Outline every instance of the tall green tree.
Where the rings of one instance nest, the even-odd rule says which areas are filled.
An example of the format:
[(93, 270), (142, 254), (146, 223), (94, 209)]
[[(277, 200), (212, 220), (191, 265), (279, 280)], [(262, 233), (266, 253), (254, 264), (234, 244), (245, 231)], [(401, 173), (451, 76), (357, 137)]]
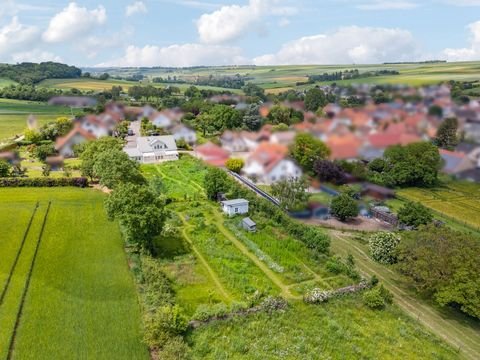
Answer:
[(458, 128), (458, 122), (456, 118), (446, 118), (440, 125), (437, 131), (437, 134), (435, 139), (435, 143), (438, 147), (449, 150), (453, 150), (458, 144), (458, 138), (457, 134)]
[(326, 145), (320, 140), (307, 133), (299, 133), (295, 138), (294, 142), (290, 148), (290, 154), (306, 172), (313, 173), (315, 161), (326, 159), (330, 153), (330, 151)]
[(100, 139), (86, 143), (83, 147), (80, 157), (82, 161), (81, 168), (81, 172), (83, 176), (87, 176), (91, 179), (95, 179), (95, 174), (93, 168), (97, 157), (104, 151), (112, 149), (121, 150), (123, 146), (121, 139), (110, 137), (102, 137)]
[(420, 227), (419, 231), (405, 232), (398, 247), (398, 267), (401, 272), (410, 277), (413, 283), (418, 290), (431, 297), (442, 306), (451, 305), (480, 320), (480, 242), (469, 234), (452, 230), (445, 226), (439, 227), (432, 225)]
[(271, 190), (273, 195), (280, 201), (281, 207), (285, 209), (290, 211), (299, 210), (305, 207), (309, 195), (306, 191), (308, 184), (306, 178), (302, 178), (298, 179), (284, 179), (277, 182), (272, 185)]
[(358, 206), (356, 202), (352, 197), (345, 193), (340, 195), (333, 198), (331, 202), (330, 211), (333, 216), (337, 218), (341, 221), (345, 221), (350, 218), (356, 217), (359, 212)]
[(161, 234), (165, 220), (165, 216), (164, 203), (159, 199), (158, 195), (151, 191), (148, 186), (129, 183), (120, 183), (114, 190), (105, 200), (105, 207), (109, 220), (118, 220), (127, 242), (136, 244), (149, 251), (154, 253), (154, 241), (155, 237)]
[(308, 90), (305, 97), (305, 108), (309, 111), (315, 112), (321, 108), (322, 108), (327, 104), (327, 100), (325, 95), (323, 91), (318, 88), (313, 88), (309, 90)]
[(208, 198), (214, 200), (216, 199), (218, 193), (224, 193), (228, 191), (230, 187), (229, 182), (228, 176), (226, 172), (218, 168), (210, 167), (205, 175), (204, 180), (204, 187), (206, 191)]
[(98, 178), (101, 185), (105, 186), (111, 189), (122, 183), (144, 184), (147, 182), (140, 171), (138, 163), (130, 159), (126, 153), (117, 149), (109, 149), (102, 152), (96, 156), (94, 165), (93, 166), (93, 172), (96, 178)]

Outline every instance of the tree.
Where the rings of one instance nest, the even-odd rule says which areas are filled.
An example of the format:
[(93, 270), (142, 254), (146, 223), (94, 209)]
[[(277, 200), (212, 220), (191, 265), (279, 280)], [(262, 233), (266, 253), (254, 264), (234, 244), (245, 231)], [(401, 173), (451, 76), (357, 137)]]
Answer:
[(341, 221), (345, 221), (349, 218), (356, 217), (359, 212), (358, 206), (356, 202), (352, 197), (347, 194), (343, 193), (338, 196), (334, 197), (331, 202), (330, 210), (332, 215), (337, 218)]
[(426, 225), (432, 222), (433, 216), (431, 210), (424, 206), (418, 202), (413, 202), (409, 201), (400, 208), (398, 212), (398, 219), (402, 224), (416, 228), (422, 225)]
[(274, 105), (270, 110), (267, 119), (270, 124), (276, 125), (281, 124), (290, 125), (291, 123), (291, 110), (288, 108), (284, 106), (280, 105)]
[(244, 160), (239, 158), (231, 158), (226, 161), (225, 165), (227, 169), (236, 173), (240, 173), (244, 165)]
[(204, 185), (208, 198), (212, 200), (216, 200), (218, 193), (223, 193), (228, 191), (230, 189), (228, 175), (223, 170), (216, 168), (212, 167), (208, 169), (204, 179)]
[(437, 131), (436, 137), (434, 141), (437, 146), (441, 148), (449, 150), (453, 150), (458, 144), (458, 138), (457, 134), (458, 128), (458, 122), (456, 118), (446, 118), (440, 125)]
[(438, 303), (443, 306), (448, 305), (453, 305), (469, 315), (480, 319), (480, 256), (480, 242), (471, 235), (464, 232), (457, 232), (447, 227), (439, 227), (430, 225), (420, 227), (417, 231), (407, 232), (402, 236), (402, 240), (398, 247), (398, 268), (404, 274), (410, 277), (415, 287), (420, 291), (432, 297)]
[(308, 184), (307, 180), (303, 177), (299, 179), (283, 179), (271, 185), (271, 190), (273, 195), (279, 200), (282, 207), (283, 208), (290, 211), (302, 209), (305, 205), (308, 199), (308, 194), (306, 191)]
[(437, 116), (435, 117), (441, 118), (443, 115), (443, 110), (441, 106), (435, 105), (431, 105), (428, 111), (428, 115), (433, 116)]
[(318, 88), (313, 88), (309, 90), (308, 90), (305, 97), (305, 108), (309, 111), (316, 112), (319, 108), (323, 108), (327, 103), (327, 101), (324, 92)]
[(45, 161), (47, 157), (55, 153), (55, 149), (53, 144), (43, 144), (35, 147), (35, 149), (34, 153), (36, 158), (41, 161)]
[(437, 181), (438, 172), (441, 167), (441, 158), (436, 146), (428, 142), (417, 142), (404, 146), (398, 145), (387, 148), (384, 154), (385, 165), (385, 169), (382, 174), (385, 184), (392, 186), (433, 186)]
[(345, 174), (342, 168), (337, 164), (331, 161), (327, 160), (320, 159), (315, 161), (313, 170), (315, 174), (316, 174), (320, 181), (331, 182), (337, 184), (341, 184), (345, 182)]
[(252, 83), (248, 83), (241, 89), (244, 91), (245, 95), (254, 98), (258, 98), (256, 99), (264, 101), (266, 100), (265, 91), (264, 89)]
[(105, 200), (105, 206), (108, 217), (111, 221), (118, 220), (127, 242), (135, 244), (152, 252), (154, 252), (153, 242), (155, 237), (161, 233), (165, 220), (164, 204), (157, 195), (150, 190), (148, 186), (129, 183), (120, 183)]
[(123, 146), (121, 139), (110, 137), (102, 137), (100, 139), (86, 143), (83, 147), (80, 157), (82, 161), (81, 168), (81, 172), (83, 176), (87, 176), (91, 179), (95, 179), (95, 174), (93, 170), (93, 167), (96, 161), (96, 158), (103, 152), (110, 149), (114, 149), (121, 150)]
[(311, 173), (313, 172), (313, 166), (316, 161), (324, 159), (330, 154), (330, 151), (326, 145), (321, 141), (317, 139), (311, 135), (307, 133), (301, 133), (296, 136), (294, 142), (290, 148), (290, 154), (306, 172)]
[(388, 264), (395, 264), (397, 259), (396, 254), (396, 249), (400, 241), (400, 237), (395, 234), (391, 232), (380, 232), (373, 235), (369, 238), (369, 245), (370, 253), (373, 259), (379, 263)]
[(216, 105), (209, 110), (209, 114), (212, 118), (211, 120), (213, 129), (216, 131), (222, 131), (226, 129), (235, 129), (240, 127), (242, 122), (242, 117), (240, 112), (227, 105)]
[(11, 165), (6, 161), (2, 159), (0, 159), (0, 178), (10, 176), (11, 172)]
[(136, 184), (145, 184), (145, 179), (139, 169), (139, 164), (129, 158), (125, 152), (117, 149), (110, 149), (104, 151), (97, 155), (93, 168), (93, 172), (99, 180), (100, 184), (108, 188), (112, 189), (121, 183), (126, 183), (128, 182)]

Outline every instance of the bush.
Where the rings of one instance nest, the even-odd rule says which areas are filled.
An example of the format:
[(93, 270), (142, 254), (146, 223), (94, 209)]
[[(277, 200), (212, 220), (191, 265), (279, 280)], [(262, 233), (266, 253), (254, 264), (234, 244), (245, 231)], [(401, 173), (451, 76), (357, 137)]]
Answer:
[(228, 314), (229, 310), (226, 305), (222, 303), (219, 303), (212, 306), (208, 305), (202, 304), (198, 306), (194, 315), (193, 314), (193, 319), (200, 321), (207, 321), (212, 318), (217, 317), (222, 317)]
[(270, 296), (265, 299), (264, 299), (260, 305), (261, 309), (266, 312), (271, 313), (276, 311), (283, 310), (287, 308), (288, 304), (284, 298), (280, 297), (276, 297)]
[(387, 304), (391, 304), (393, 301), (393, 296), (390, 291), (389, 291), (382, 285), (373, 287), (373, 288), (364, 292), (363, 297), (364, 304), (369, 307), (373, 309), (380, 309), (384, 308)]
[(347, 194), (341, 194), (333, 199), (331, 203), (331, 211), (332, 215), (339, 219), (340, 221), (344, 221), (349, 218), (356, 217), (359, 211), (356, 201), (352, 197)]
[(369, 290), (365, 291), (362, 298), (365, 305), (372, 309), (380, 309), (384, 307), (385, 305), (385, 301), (380, 291), (380, 287), (376, 287)]
[(400, 208), (398, 214), (398, 219), (402, 224), (416, 228), (421, 225), (426, 225), (432, 222), (433, 218), (432, 212), (427, 208), (418, 202), (408, 202)]
[(325, 265), (328, 271), (329, 271), (334, 274), (339, 274), (344, 273), (347, 271), (347, 267), (341, 260), (338, 256), (334, 256), (327, 261)]
[(310, 304), (315, 304), (325, 302), (333, 295), (330, 291), (327, 291), (316, 288), (304, 294), (304, 302)]
[(160, 308), (153, 314), (148, 315), (145, 320), (144, 338), (149, 347), (154, 348), (161, 348), (171, 337), (178, 336), (187, 330), (187, 323), (186, 318), (182, 315), (178, 306), (172, 306), (168, 305)]
[(397, 259), (396, 253), (396, 249), (400, 241), (400, 237), (393, 233), (389, 232), (380, 232), (371, 236), (369, 240), (369, 247), (372, 258), (376, 261), (383, 264), (392, 264), (396, 263)]
[(227, 169), (236, 173), (240, 173), (240, 172), (244, 166), (244, 160), (242, 159), (231, 158), (226, 161), (225, 165)]
[(189, 349), (187, 344), (184, 342), (182, 337), (178, 336), (169, 339), (165, 343), (162, 348), (158, 353), (158, 358), (164, 360), (184, 360), (189, 358), (188, 353)]
[(70, 186), (84, 188), (88, 186), (88, 179), (83, 177), (67, 178), (53, 178), (45, 177), (43, 178), (0, 178), (0, 187), (61, 187)]

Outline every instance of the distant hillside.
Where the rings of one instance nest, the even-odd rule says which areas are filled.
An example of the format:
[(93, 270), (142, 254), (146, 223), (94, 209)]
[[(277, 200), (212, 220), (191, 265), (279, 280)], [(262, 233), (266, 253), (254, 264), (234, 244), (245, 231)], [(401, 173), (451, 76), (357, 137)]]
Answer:
[(45, 62), (41, 63), (22, 63), (13, 65), (7, 64), (0, 64), (0, 78), (9, 79), (22, 84), (34, 84), (46, 79), (59, 78), (79, 78), (82, 73), (81, 69), (74, 66), (53, 62)]

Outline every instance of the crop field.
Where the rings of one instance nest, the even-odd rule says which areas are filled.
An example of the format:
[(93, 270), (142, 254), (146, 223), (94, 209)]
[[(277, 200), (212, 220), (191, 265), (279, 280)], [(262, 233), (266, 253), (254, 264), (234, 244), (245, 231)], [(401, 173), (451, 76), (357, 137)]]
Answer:
[(247, 359), (342, 358), (398, 358), (421, 359), (425, 358), (448, 359), (460, 358), (458, 354), (412, 319), (406, 316), (394, 305), (381, 312), (370, 310), (362, 304), (361, 296), (335, 300), (326, 305), (310, 306), (303, 304), (302, 295), (315, 286), (327, 290), (345, 286), (356, 282), (344, 274), (332, 274), (325, 265), (330, 256), (317, 254), (289, 235), (272, 221), (255, 212), (249, 214), (257, 223), (257, 233), (249, 233), (239, 227), (239, 217), (227, 218), (221, 212), (217, 204), (207, 200), (202, 187), (206, 167), (198, 161), (185, 155), (179, 161), (141, 167), (147, 177), (159, 176), (162, 180), (166, 196), (171, 201), (168, 208), (173, 215), (170, 224), (181, 232), (181, 238), (160, 240), (158, 261), (163, 271), (171, 281), (175, 292), (176, 302), (188, 316), (192, 316), (198, 307), (222, 303), (229, 305), (246, 302), (258, 295), (282, 295), (291, 305), (285, 313), (261, 314), (210, 323), (189, 333), (188, 338), (193, 359)]
[(30, 114), (35, 116), (39, 125), (52, 121), (61, 116), (72, 116), (71, 108), (60, 106), (50, 106), (44, 103), (30, 101), (26, 101), (5, 99), (0, 99), (0, 141), (2, 140), (22, 133), (27, 126), (27, 120)]
[(446, 217), (467, 225), (476, 229), (480, 229), (480, 186), (474, 183), (451, 181), (440, 187), (429, 189), (412, 188), (399, 190), (397, 193), (400, 197), (410, 200), (419, 202)]
[(103, 194), (95, 191), (69, 188), (53, 189), (23, 189), (0, 189), (0, 251), (2, 258), (0, 265), (0, 353), (0, 359), (34, 359), (71, 358), (73, 353), (80, 358), (148, 359), (148, 352), (141, 340), (141, 318), (134, 285), (127, 266), (123, 245), (117, 225), (107, 222), (103, 207)]
[[(358, 69), (362, 72), (381, 70), (396, 70), (401, 74), (392, 76), (379, 76), (349, 80), (335, 81), (340, 84), (363, 83), (383, 84), (388, 83), (414, 85), (432, 84), (447, 80), (468, 81), (480, 81), (480, 62), (459, 62), (457, 63), (436, 63), (424, 64), (418, 63), (396, 64), (352, 65), (302, 65), (280, 66), (236, 66), (171, 69), (152, 68), (139, 70), (142, 74), (149, 78), (169, 76), (188, 79), (197, 76), (206, 77), (210, 75), (217, 76), (233, 76), (237, 74), (251, 78), (250, 81), (262, 87), (271, 93), (278, 93), (296, 87), (298, 82), (304, 82), (308, 80), (308, 76), (345, 70)], [(132, 75), (139, 72), (138, 69), (118, 68), (104, 69), (112, 75), (123, 76)], [(299, 86), (298, 88), (312, 87), (312, 84)]]
[[(96, 91), (110, 90), (114, 86), (121, 86), (124, 90), (128, 90), (131, 86), (148, 85), (145, 83), (120, 80), (108, 80), (86, 79), (48, 79), (41, 82), (38, 86), (49, 88), (66, 89), (70, 89), (74, 88), (85, 91)], [(173, 85), (180, 88), (181, 91), (184, 91), (192, 85), (188, 84), (155, 83), (154, 83), (149, 83), (147, 84), (157, 87), (165, 87)], [(196, 86), (200, 89), (223, 91), (226, 89), (210, 86)], [(229, 89), (235, 94), (241, 91), (237, 89)]]

